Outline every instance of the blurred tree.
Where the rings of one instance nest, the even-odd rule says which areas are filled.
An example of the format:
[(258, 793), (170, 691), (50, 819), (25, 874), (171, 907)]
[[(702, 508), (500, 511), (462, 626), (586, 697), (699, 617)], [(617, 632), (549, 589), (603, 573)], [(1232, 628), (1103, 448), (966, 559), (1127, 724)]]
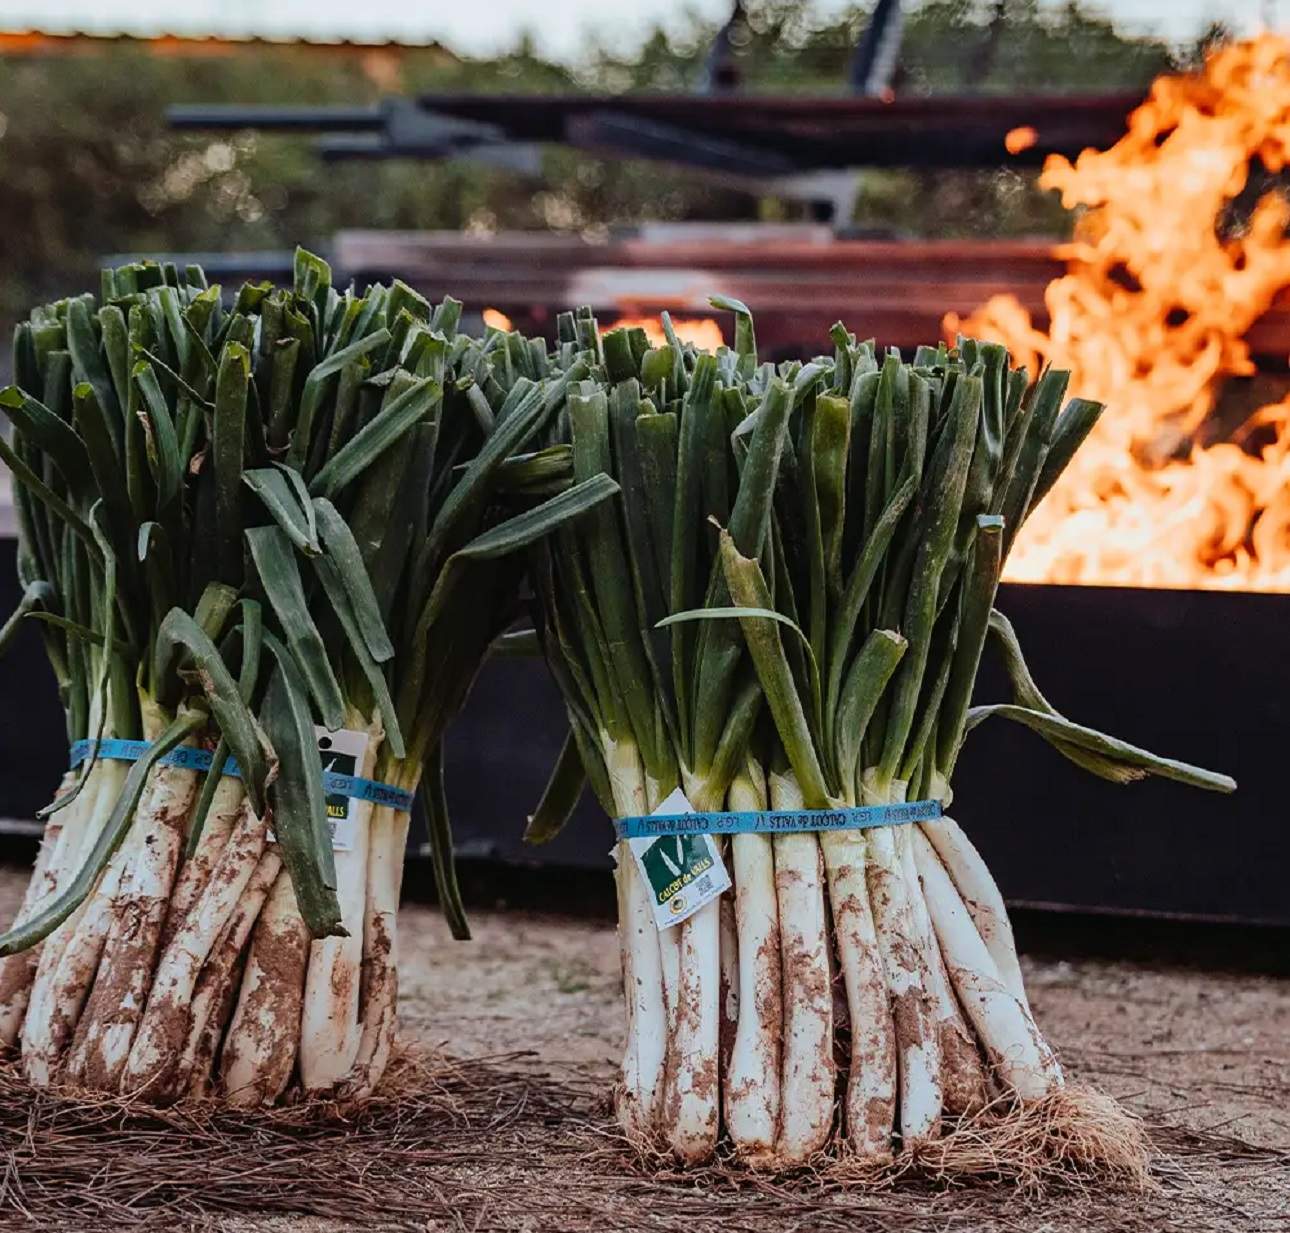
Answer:
[[(486, 61), (459, 58), (439, 47), (326, 51), (291, 45), (214, 46), (204, 52), (123, 40), (104, 41), (72, 54), (2, 55), (0, 61), (0, 320), (6, 327), (34, 301), (91, 285), (99, 256), (108, 252), (271, 248), (324, 243), (337, 228), (546, 228), (594, 232), (644, 219), (783, 217), (792, 211), (776, 202), (756, 200), (659, 165), (601, 160), (569, 150), (549, 150), (542, 184), (468, 162), (357, 162), (321, 167), (307, 139), (246, 132), (233, 135), (175, 134), (165, 129), (164, 108), (176, 102), (366, 102), (397, 91), (688, 90), (698, 80), (716, 26), (695, 18), (677, 35), (655, 30), (629, 58), (592, 47), (574, 68), (545, 61), (522, 35), (513, 51)], [(1141, 88), (1179, 54), (1158, 40), (1125, 37), (1075, 2), (1056, 10), (1023, 0), (983, 0), (930, 0), (909, 7), (902, 57), (902, 91), (917, 92)], [(1061, 210), (1035, 190), (1032, 177), (1009, 173), (865, 173), (855, 222), (908, 234), (1002, 235), (1061, 228)], [(866, 11), (858, 7), (826, 18), (799, 0), (749, 0), (747, 20), (731, 41), (748, 92), (832, 92), (840, 90)]]

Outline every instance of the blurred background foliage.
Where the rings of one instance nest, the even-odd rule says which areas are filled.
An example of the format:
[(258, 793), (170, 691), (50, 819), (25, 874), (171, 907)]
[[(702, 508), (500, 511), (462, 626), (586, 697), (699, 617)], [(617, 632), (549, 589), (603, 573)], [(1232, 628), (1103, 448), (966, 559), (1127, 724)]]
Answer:
[[(163, 122), (166, 105), (183, 102), (298, 103), (371, 102), (386, 94), (422, 91), (689, 91), (700, 78), (715, 26), (694, 17), (682, 33), (655, 31), (630, 58), (590, 46), (576, 66), (546, 62), (522, 33), (510, 53), (487, 60), (462, 58), (443, 48), (320, 49), (294, 45), (197, 45), (83, 40), (61, 53), (0, 55), (0, 324), (5, 330), (36, 301), (93, 286), (99, 257), (105, 253), (283, 248), (298, 242), (320, 246), (339, 228), (559, 229), (597, 235), (645, 219), (792, 218), (796, 207), (751, 197), (654, 164), (608, 161), (562, 149), (548, 150), (540, 183), (470, 162), (319, 162), (305, 136), (171, 134)], [(1040, 9), (1034, 0), (932, 0), (909, 6), (896, 91), (906, 93), (1144, 88), (1159, 71), (1191, 61), (1203, 50), (1124, 36), (1078, 3)], [(1036, 190), (1033, 176), (999, 172), (863, 172), (854, 225), (901, 235), (980, 235), (1058, 234), (1066, 224), (1058, 203)], [(734, 36), (745, 90), (833, 94), (844, 90), (847, 65), (869, 12), (862, 6), (824, 21), (808, 2), (749, 0), (747, 25)]]

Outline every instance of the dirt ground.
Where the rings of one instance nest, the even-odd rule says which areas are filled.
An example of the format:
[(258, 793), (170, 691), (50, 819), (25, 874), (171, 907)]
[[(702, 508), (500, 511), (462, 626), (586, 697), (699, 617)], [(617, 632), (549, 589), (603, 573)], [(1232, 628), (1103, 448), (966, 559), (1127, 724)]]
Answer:
[[(753, 1229), (773, 1233), (820, 1228), (991, 1231), (1161, 1230), (1182, 1233), (1266, 1233), (1290, 1229), (1290, 980), (1248, 972), (1087, 958), (1022, 957), (1034, 1011), (1071, 1072), (1110, 1091), (1146, 1120), (1159, 1150), (1156, 1193), (1144, 1196), (1057, 1193), (1036, 1197), (976, 1187), (945, 1191), (842, 1193), (803, 1180), (775, 1188), (718, 1178), (642, 1178), (615, 1144), (605, 1111), (621, 1029), (618, 963), (612, 924), (517, 912), (473, 912), (474, 942), (453, 943), (434, 909), (411, 905), (401, 915), (402, 1022), (405, 1036), (456, 1057), (510, 1055), (494, 1064), (531, 1075), (533, 1097), (493, 1111), (495, 1130), (475, 1125), (459, 1151), (431, 1168), (410, 1167), (405, 1184), (444, 1196), (445, 1218), (410, 1223), (393, 1217), (387, 1227), (438, 1229)], [(355, 1211), (352, 1219), (211, 1217), (206, 1228), (302, 1233), (374, 1225)], [(20, 870), (0, 869), (0, 914), (8, 911), (23, 883)]]

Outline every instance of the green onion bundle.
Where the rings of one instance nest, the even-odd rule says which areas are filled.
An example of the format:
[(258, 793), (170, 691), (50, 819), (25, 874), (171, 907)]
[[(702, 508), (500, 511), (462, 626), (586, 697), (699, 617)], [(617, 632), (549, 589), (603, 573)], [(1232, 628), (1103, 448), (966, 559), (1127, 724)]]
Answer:
[[(15, 335), (15, 386), (0, 393), (0, 407), (14, 423), (14, 445), (0, 445), (16, 481), (23, 602), (16, 617), (39, 618), (74, 740), (143, 739), (148, 751), (133, 765), (91, 753), (60, 788), (26, 902), (0, 946), (0, 1027), (31, 1079), (170, 1100), (210, 1093), (242, 1105), (274, 1102), (296, 1078), (305, 1091), (363, 1096), (377, 1084), (390, 1054), (397, 988), (395, 919), (409, 815), (390, 805), (324, 793), (323, 761), (427, 799), (440, 888), (460, 933), (442, 788), (441, 741), (485, 655), (519, 613), (523, 550), (615, 491), (607, 476), (575, 486), (568, 449), (531, 453), (579, 372), (521, 377), (507, 336), (458, 334), (459, 303), (431, 305), (404, 284), (337, 291), (325, 262), (300, 251), (290, 291), (248, 283), (229, 307), (198, 271), (143, 263), (104, 273), (102, 292), (38, 309)], [(208, 773), (163, 759), (172, 749), (196, 743), (211, 753)], [(328, 814), (340, 814), (346, 840), (334, 849)]]
[[(752, 316), (737, 302), (713, 301), (736, 312), (735, 346), (709, 355), (670, 341), (653, 351), (637, 331), (611, 331), (601, 342), (588, 313), (565, 319), (553, 362), (588, 366), (591, 376), (570, 388), (566, 428), (577, 479), (612, 476), (622, 494), (531, 553), (544, 651), (566, 700), (572, 736), (529, 832), (540, 840), (560, 826), (583, 768), (605, 809), (616, 817), (649, 814), (680, 786), (694, 810), (788, 810), (950, 799), (949, 782), (966, 733), (990, 714), (1025, 723), (1078, 765), (1117, 783), (1154, 773), (1213, 790), (1232, 790), (1232, 780), (1148, 753), (1065, 719), (1034, 686), (1011, 627), (994, 606), (999, 573), (1013, 538), (1095, 422), (1100, 405), (1065, 397), (1066, 374), (1046, 372), (1032, 388), (1002, 348), (969, 340), (917, 351), (912, 363), (834, 328), (834, 354), (777, 366), (757, 362)], [(1030, 1014), (1000, 892), (964, 833), (948, 816), (937, 822), (814, 833), (736, 834), (726, 848), (735, 889), (670, 929), (656, 927), (649, 892), (625, 842), (616, 860), (628, 1026), (618, 1112), (628, 1134), (693, 1163), (713, 1154), (722, 1126), (740, 1157), (761, 1167), (798, 1165), (834, 1142), (875, 1161), (938, 1136), (944, 1118), (974, 1113), (1000, 1092), (1027, 1103), (1063, 1088), (1062, 1071)], [(983, 645), (992, 634), (1001, 646), (1016, 698), (1003, 706), (970, 706)]]

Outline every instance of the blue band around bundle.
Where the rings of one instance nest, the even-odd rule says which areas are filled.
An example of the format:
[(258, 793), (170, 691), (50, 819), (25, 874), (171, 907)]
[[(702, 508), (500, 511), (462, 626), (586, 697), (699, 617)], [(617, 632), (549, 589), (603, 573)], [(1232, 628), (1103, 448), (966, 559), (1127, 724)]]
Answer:
[(615, 829), (620, 840), (673, 835), (708, 834), (779, 834), (861, 829), (934, 821), (942, 817), (942, 803), (936, 800), (919, 801), (819, 810), (721, 811), (662, 815), (632, 816), (615, 820)]
[[(323, 785), (326, 792), (392, 807), (403, 812), (411, 812), (414, 800), (412, 793), (389, 784), (331, 771), (323, 771)], [(150, 746), (146, 741), (112, 738), (97, 742), (86, 739), (76, 741), (71, 747), (70, 768), (75, 769), (91, 755), (96, 745), (98, 758), (117, 761), (136, 762), (146, 754)], [(160, 759), (162, 764), (200, 772), (209, 771), (213, 762), (213, 752), (199, 747), (178, 746)], [(240, 770), (231, 756), (224, 765), (223, 775), (240, 778)]]

